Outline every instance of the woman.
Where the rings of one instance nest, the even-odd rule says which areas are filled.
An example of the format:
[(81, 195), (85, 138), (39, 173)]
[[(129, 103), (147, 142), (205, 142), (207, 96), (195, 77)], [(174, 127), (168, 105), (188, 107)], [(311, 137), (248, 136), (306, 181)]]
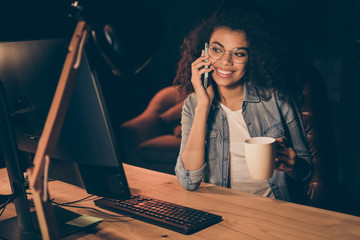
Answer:
[[(275, 29), (255, 13), (240, 13), (232, 10), (222, 10), (217, 12), (214, 16), (194, 30), (184, 41), (182, 48), (182, 56), (174, 83), (182, 91), (190, 94), (184, 103), (182, 114), (182, 141), (175, 171), (182, 186), (188, 190), (197, 190), (202, 180), (218, 185), (287, 201), (304, 202), (304, 199), (295, 199), (299, 191), (303, 191), (299, 183), (309, 180), (312, 174), (312, 161), (303, 124), (296, 100), (301, 97), (297, 82), (296, 73), (293, 62), (279, 38), (276, 38)], [(244, 157), (243, 143), (246, 138), (259, 136), (267, 136), (277, 139), (276, 168), (272, 177), (266, 181), (254, 180), (249, 175)], [(205, 89), (202, 84), (202, 75), (207, 72), (211, 75), (209, 87)], [(205, 56), (203, 49), (205, 42), (209, 42), (209, 55)]]

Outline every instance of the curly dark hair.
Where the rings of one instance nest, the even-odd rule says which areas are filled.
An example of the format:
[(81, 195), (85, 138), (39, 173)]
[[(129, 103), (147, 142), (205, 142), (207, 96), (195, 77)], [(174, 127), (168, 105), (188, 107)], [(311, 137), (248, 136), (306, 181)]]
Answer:
[(228, 28), (234, 31), (242, 31), (246, 33), (247, 40), (249, 44), (249, 55), (246, 72), (242, 80), (251, 84), (259, 95), (265, 99), (270, 98), (268, 89), (274, 89), (283, 96), (295, 95), (295, 97), (299, 97), (301, 93), (300, 81), (298, 76), (296, 59), (290, 50), (291, 49), (282, 36), (280, 29), (270, 19), (259, 12), (244, 7), (238, 8), (232, 8), (231, 6), (218, 9), (213, 16), (203, 22), (186, 36), (180, 49), (181, 53), (181, 58), (178, 63), (178, 70), (173, 83), (177, 86), (182, 93), (188, 94), (194, 91), (191, 81), (191, 63), (197, 59), (201, 54), (204, 45), (210, 38), (213, 32), (219, 28)]

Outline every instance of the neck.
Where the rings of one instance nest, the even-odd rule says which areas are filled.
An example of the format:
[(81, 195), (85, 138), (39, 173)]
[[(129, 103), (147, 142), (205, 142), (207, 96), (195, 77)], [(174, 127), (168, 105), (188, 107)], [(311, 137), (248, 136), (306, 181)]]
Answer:
[(233, 88), (224, 88), (218, 87), (219, 97), (220, 102), (233, 111), (241, 110), (243, 101), (244, 93), (244, 85), (240, 85)]

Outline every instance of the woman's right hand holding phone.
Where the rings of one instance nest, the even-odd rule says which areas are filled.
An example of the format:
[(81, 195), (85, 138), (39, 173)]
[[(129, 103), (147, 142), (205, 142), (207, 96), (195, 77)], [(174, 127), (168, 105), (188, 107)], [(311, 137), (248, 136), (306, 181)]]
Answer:
[[(213, 85), (210, 80), (206, 89), (205, 89), (202, 82), (202, 76), (205, 72), (209, 72), (210, 73), (212, 71), (211, 64), (208, 54), (206, 57), (203, 49), (202, 51), (202, 55), (192, 63), (192, 74), (191, 81), (195, 91), (195, 93), (197, 97), (197, 107), (203, 107), (207, 109), (208, 110), (209, 109), (214, 97), (214, 90)], [(205, 66), (209, 66), (209, 68), (205, 68)]]
[(194, 88), (197, 100), (197, 105), (195, 109), (195, 114), (193, 117), (192, 125), (190, 131), (186, 144), (182, 153), (181, 152), (181, 157), (183, 165), (186, 170), (195, 170), (200, 168), (204, 165), (205, 159), (205, 145), (206, 125), (209, 111), (212, 101), (214, 97), (214, 90), (213, 86), (209, 80), (207, 89), (205, 89), (202, 82), (202, 75), (206, 72), (212, 72), (211, 68), (205, 68), (205, 66), (211, 66), (211, 63), (209, 59), (209, 56), (205, 56), (204, 49), (201, 56), (192, 63), (192, 72), (191, 81)]

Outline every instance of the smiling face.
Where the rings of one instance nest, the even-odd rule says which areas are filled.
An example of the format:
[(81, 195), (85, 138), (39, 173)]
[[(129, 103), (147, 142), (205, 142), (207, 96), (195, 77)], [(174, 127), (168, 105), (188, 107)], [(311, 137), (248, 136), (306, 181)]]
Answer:
[[(240, 31), (234, 31), (228, 28), (217, 28), (213, 33), (210, 39), (210, 46), (219, 46), (226, 50), (224, 54), (220, 59), (216, 60), (210, 58), (211, 63), (214, 70), (212, 73), (212, 78), (215, 82), (220, 90), (223, 88), (229, 88), (227, 89), (235, 88), (243, 84), (241, 80), (245, 74), (246, 70), (246, 63), (237, 63), (236, 56), (232, 56), (232, 53), (238, 54), (239, 48), (242, 53), (247, 54), (247, 52), (248, 44), (245, 33)], [(214, 51), (218, 51), (216, 48)]]

